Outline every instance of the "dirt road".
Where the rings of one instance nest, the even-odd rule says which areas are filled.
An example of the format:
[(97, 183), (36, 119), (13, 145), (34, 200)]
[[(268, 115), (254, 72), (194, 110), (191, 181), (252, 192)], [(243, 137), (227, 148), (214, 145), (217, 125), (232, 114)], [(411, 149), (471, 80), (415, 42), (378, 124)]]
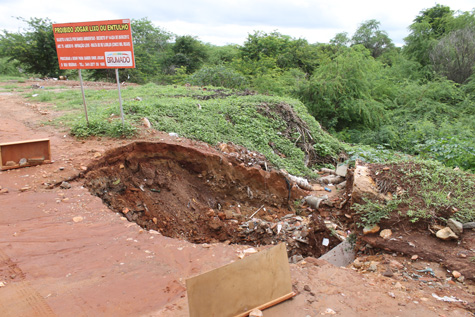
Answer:
[[(2, 316), (188, 316), (185, 279), (237, 260), (239, 252), (248, 246), (220, 243), (194, 244), (145, 230), (104, 206), (100, 198), (90, 194), (80, 179), (71, 183), (70, 189), (49, 186), (76, 175), (92, 162), (99, 160), (106, 150), (125, 145), (135, 140), (94, 139), (82, 141), (74, 139), (64, 129), (42, 124), (58, 115), (50, 104), (30, 104), (22, 95), (35, 92), (30, 86), (36, 82), (25, 82), (23, 92), (0, 92), (0, 143), (42, 138), (51, 139), (52, 164), (0, 172), (0, 187), (9, 191), (0, 195), (0, 311)], [(293, 299), (265, 311), (263, 316), (316, 316), (335, 313), (340, 316), (471, 316), (467, 308), (474, 299), (467, 289), (455, 284), (449, 284), (439, 287), (422, 282), (398, 280), (375, 272), (360, 273), (351, 268), (338, 268), (320, 260), (309, 258), (291, 266), (291, 275), (294, 288), (299, 294)], [(432, 294), (453, 296), (466, 302), (448, 303), (433, 298)], [(179, 142), (162, 135), (165, 142)], [(55, 83), (41, 82), (42, 86)]]

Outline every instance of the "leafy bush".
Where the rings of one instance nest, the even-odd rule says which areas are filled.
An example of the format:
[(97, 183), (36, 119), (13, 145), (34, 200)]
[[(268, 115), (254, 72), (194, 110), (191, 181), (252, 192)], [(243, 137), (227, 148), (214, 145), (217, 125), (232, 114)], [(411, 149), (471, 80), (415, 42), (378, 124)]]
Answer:
[(117, 138), (122, 137), (129, 137), (133, 136), (136, 132), (136, 128), (129, 123), (125, 122), (124, 126), (120, 120), (109, 121), (97, 118), (89, 119), (89, 125), (85, 119), (78, 120), (74, 122), (71, 128), (71, 134), (79, 138), (86, 138), (92, 136), (105, 136)]
[(233, 88), (238, 89), (242, 89), (247, 85), (247, 81), (245, 77), (239, 73), (232, 69), (222, 65), (216, 66), (206, 66), (202, 68), (198, 71), (193, 74), (189, 79), (192, 84), (200, 86), (209, 85), (217, 87)]

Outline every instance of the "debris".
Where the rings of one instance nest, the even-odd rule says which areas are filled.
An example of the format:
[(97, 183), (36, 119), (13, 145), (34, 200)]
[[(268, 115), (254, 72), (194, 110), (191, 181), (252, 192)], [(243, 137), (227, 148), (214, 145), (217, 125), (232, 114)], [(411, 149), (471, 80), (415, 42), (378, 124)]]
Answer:
[(316, 210), (317, 208), (318, 210), (320, 203), (324, 200), (329, 198), (327, 197), (329, 196), (325, 195), (321, 197), (310, 196), (307, 196), (303, 199), (307, 205)]
[(312, 186), (309, 184), (308, 180), (304, 179), (305, 178), (295, 176), (290, 174), (284, 170), (281, 170), (281, 171), (284, 175), (287, 178), (292, 182), (293, 182), (299, 187), (305, 190), (313, 190)]
[(392, 231), (389, 229), (385, 229), (380, 232), (380, 237), (381, 237), (386, 240), (390, 238), (392, 234)]
[(329, 239), (325, 238), (323, 238), (322, 243), (323, 246), (328, 246), (329, 244)]
[(336, 175), (343, 177), (346, 177), (348, 169), (348, 165), (346, 164), (342, 164), (344, 165), (339, 165), (336, 170)]
[(5, 287), (6, 286), (6, 282), (2, 281), (0, 281), (0, 287)]
[(169, 136), (175, 137), (179, 137), (179, 134), (172, 132), (171, 133), (170, 131)]
[(452, 218), (449, 218), (447, 222), (447, 225), (455, 234), (459, 236), (462, 235), (463, 231), (463, 224), (460, 222)]
[(432, 296), (438, 300), (446, 302), (463, 302), (463, 300), (458, 299), (453, 296), (448, 297), (448, 296), (439, 297), (437, 294), (433, 293)]
[(321, 168), (320, 171), (324, 173), (328, 173), (334, 175), (336, 175), (336, 171), (332, 169), (326, 168)]
[(459, 239), (458, 238), (458, 237), (449, 227), (445, 227), (445, 228), (438, 231), (437, 230), (436, 237), (443, 240)]
[(324, 187), (325, 192), (326, 191), (331, 192), (331, 189), (327, 187)]
[(242, 253), (247, 254), (253, 254), (259, 252), (254, 248), (249, 248), (242, 251), (244, 252)]
[(264, 206), (265, 205), (261, 205), (261, 207), (258, 207), (260, 208), (256, 210), (249, 218), (250, 219), (254, 217)]
[(340, 176), (334, 175), (328, 175), (330, 176), (325, 176), (318, 179), (318, 182), (322, 184), (338, 184), (346, 180), (345, 179), (345, 178)]

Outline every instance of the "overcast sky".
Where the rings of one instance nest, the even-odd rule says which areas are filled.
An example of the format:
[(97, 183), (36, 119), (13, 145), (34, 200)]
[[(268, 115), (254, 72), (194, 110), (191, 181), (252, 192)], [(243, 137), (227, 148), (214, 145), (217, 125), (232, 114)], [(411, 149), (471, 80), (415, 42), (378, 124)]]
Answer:
[(311, 43), (328, 43), (338, 32), (348, 32), (350, 37), (362, 22), (371, 19), (375, 19), (381, 22), (381, 29), (385, 31), (397, 46), (404, 45), (403, 38), (408, 35), (408, 27), (421, 10), (433, 7), (437, 3), (449, 6), (452, 10), (471, 11), (475, 8), (475, 0), (399, 0), (395, 1), (379, 0), (209, 0), (198, 1), (186, 0), (131, 0), (127, 1), (119, 0), (0, 0), (0, 30), (17, 31), (27, 25), (14, 17), (22, 17), (28, 19), (32, 17), (47, 18), (57, 23), (95, 21), (127, 18), (134, 19), (147, 18), (156, 26), (178, 35), (192, 35), (205, 42), (217, 45), (234, 44), (242, 45), (248, 36), (256, 31), (271, 32), (275, 30), (283, 34), (298, 38), (305, 38)]

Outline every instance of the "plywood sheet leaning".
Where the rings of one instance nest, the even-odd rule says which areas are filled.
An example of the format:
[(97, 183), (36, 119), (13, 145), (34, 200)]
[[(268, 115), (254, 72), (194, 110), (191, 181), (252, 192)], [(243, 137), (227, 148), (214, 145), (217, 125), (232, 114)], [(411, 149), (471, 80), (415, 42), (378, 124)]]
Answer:
[(23, 141), (18, 142), (4, 143), (0, 143), (0, 170), (6, 170), (16, 168), (25, 167), (48, 163), (51, 163), (51, 156), (50, 143), (49, 139), (39, 139), (35, 140)]
[(257, 308), (262, 310), (279, 303), (296, 295), (292, 290), (290, 271), (285, 244), (278, 245), (247, 257), (222, 267), (186, 280), (190, 317), (205, 317), (247, 316), (251, 310)]

